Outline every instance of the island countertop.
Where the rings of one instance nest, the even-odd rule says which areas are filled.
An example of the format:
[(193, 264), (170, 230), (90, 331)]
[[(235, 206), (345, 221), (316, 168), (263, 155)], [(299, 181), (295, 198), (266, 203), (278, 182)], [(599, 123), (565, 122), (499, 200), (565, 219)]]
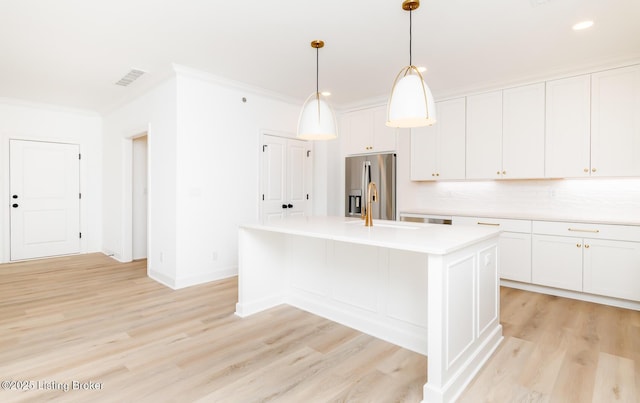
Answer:
[(265, 230), (274, 232), (320, 238), (395, 249), (439, 255), (444, 255), (466, 247), (471, 244), (490, 238), (499, 233), (499, 229), (489, 227), (461, 226), (379, 220), (374, 220), (373, 227), (366, 227), (363, 220), (351, 218), (332, 216), (294, 216), (267, 223), (244, 224), (240, 227), (247, 228)]

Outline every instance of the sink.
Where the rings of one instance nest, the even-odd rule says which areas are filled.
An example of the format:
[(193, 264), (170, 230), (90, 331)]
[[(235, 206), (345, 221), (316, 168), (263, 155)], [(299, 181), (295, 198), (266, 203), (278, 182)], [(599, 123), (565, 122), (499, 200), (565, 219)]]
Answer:
[[(373, 224), (373, 228), (378, 227), (392, 228), (401, 229), (414, 230), (419, 228), (419, 227), (401, 224), (397, 224), (382, 222), (374, 222)], [(358, 224), (364, 227), (364, 221), (362, 220), (355, 220), (353, 221), (347, 221), (346, 224), (352, 225), (356, 225)]]

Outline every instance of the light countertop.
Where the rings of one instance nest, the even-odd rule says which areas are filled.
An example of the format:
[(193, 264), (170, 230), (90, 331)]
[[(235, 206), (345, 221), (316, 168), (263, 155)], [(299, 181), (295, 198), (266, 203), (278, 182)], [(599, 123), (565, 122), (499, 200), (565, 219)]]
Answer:
[(378, 220), (374, 220), (373, 227), (365, 227), (362, 219), (331, 216), (293, 216), (277, 221), (262, 224), (258, 223), (242, 225), (241, 228), (262, 230), (288, 234), (319, 238), (376, 246), (394, 249), (441, 255), (447, 254), (470, 245), (496, 236), (500, 233), (499, 229), (485, 227), (461, 226)]

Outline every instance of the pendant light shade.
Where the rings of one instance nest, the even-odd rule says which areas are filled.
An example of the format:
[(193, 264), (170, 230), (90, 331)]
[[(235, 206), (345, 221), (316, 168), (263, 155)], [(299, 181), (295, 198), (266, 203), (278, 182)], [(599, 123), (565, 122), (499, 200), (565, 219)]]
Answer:
[(386, 125), (390, 127), (407, 128), (427, 126), (432, 125), (436, 122), (435, 105), (433, 96), (417, 67), (412, 64), (411, 57), (412, 25), (411, 16), (411, 12), (419, 7), (419, 0), (405, 0), (402, 5), (403, 9), (409, 11), (410, 17), (410, 21), (409, 66), (404, 67), (397, 75), (393, 85), (387, 106), (387, 120)]
[(318, 91), (318, 77), (319, 73), (318, 64), (318, 49), (324, 47), (324, 42), (320, 40), (311, 41), (311, 46), (316, 49), (316, 91), (309, 96), (305, 102), (299, 116), (298, 125), (297, 137), (306, 140), (328, 140), (337, 138), (337, 129), (335, 116), (331, 107), (322, 94)]
[(298, 126), (298, 138), (309, 140), (326, 140), (337, 138), (336, 122), (334, 114), (329, 104), (320, 93), (313, 93), (306, 99), (299, 117)]

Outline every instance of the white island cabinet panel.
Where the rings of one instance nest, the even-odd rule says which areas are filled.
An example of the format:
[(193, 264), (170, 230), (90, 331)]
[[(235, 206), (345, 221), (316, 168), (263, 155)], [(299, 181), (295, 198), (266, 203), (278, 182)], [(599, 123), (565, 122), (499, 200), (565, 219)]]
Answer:
[(386, 308), (386, 312), (389, 317), (423, 328), (427, 328), (427, 270), (423, 269), (427, 266), (427, 257), (421, 253), (388, 250), (389, 257), (388, 271), (382, 271), (381, 280), (385, 283), (388, 290), (384, 293), (387, 297), (386, 301), (380, 301)]
[(479, 285), (478, 289), (479, 295), (477, 296), (478, 320), (477, 334), (481, 337), (486, 332), (490, 332), (492, 324), (499, 320), (499, 279), (498, 264), (496, 260), (500, 257), (497, 250), (502, 246), (499, 242), (497, 249), (495, 245), (480, 252), (479, 257), (478, 279)]
[(449, 310), (449, 318), (446, 330), (449, 336), (446, 361), (447, 367), (451, 367), (464, 353), (473, 342), (475, 337), (474, 330), (475, 325), (473, 321), (474, 311), (477, 307), (474, 300), (474, 274), (476, 270), (477, 261), (474, 256), (470, 256), (460, 261), (456, 262), (449, 267), (447, 281), (450, 284), (455, 284), (450, 293), (448, 292), (446, 305)]
[(362, 221), (338, 217), (289, 217), (279, 222), (241, 226), (239, 232), (240, 246), (237, 315), (243, 317), (286, 303), (428, 356), (428, 381), (423, 390), (425, 402), (444, 402), (455, 401), (502, 340), (502, 328), (499, 322), (498, 253), (499, 230), (493, 228), (379, 221), (375, 220), (373, 227), (364, 227)]
[(338, 242), (333, 244), (334, 251), (333, 262), (333, 272), (331, 284), (332, 296), (336, 301), (357, 308), (373, 312), (377, 311), (378, 284), (379, 278), (378, 274), (382, 262), (379, 261), (379, 249), (372, 246)]
[(290, 253), (289, 261), (285, 264), (287, 266), (299, 261), (304, 260), (306, 264), (298, 270), (290, 273), (290, 280), (291, 286), (305, 292), (321, 296), (325, 296), (329, 295), (330, 291), (329, 277), (325, 271), (326, 264), (327, 248), (331, 245), (327, 245), (327, 241), (322, 239), (309, 239), (302, 242), (299, 238), (293, 237), (288, 237), (286, 248)]

